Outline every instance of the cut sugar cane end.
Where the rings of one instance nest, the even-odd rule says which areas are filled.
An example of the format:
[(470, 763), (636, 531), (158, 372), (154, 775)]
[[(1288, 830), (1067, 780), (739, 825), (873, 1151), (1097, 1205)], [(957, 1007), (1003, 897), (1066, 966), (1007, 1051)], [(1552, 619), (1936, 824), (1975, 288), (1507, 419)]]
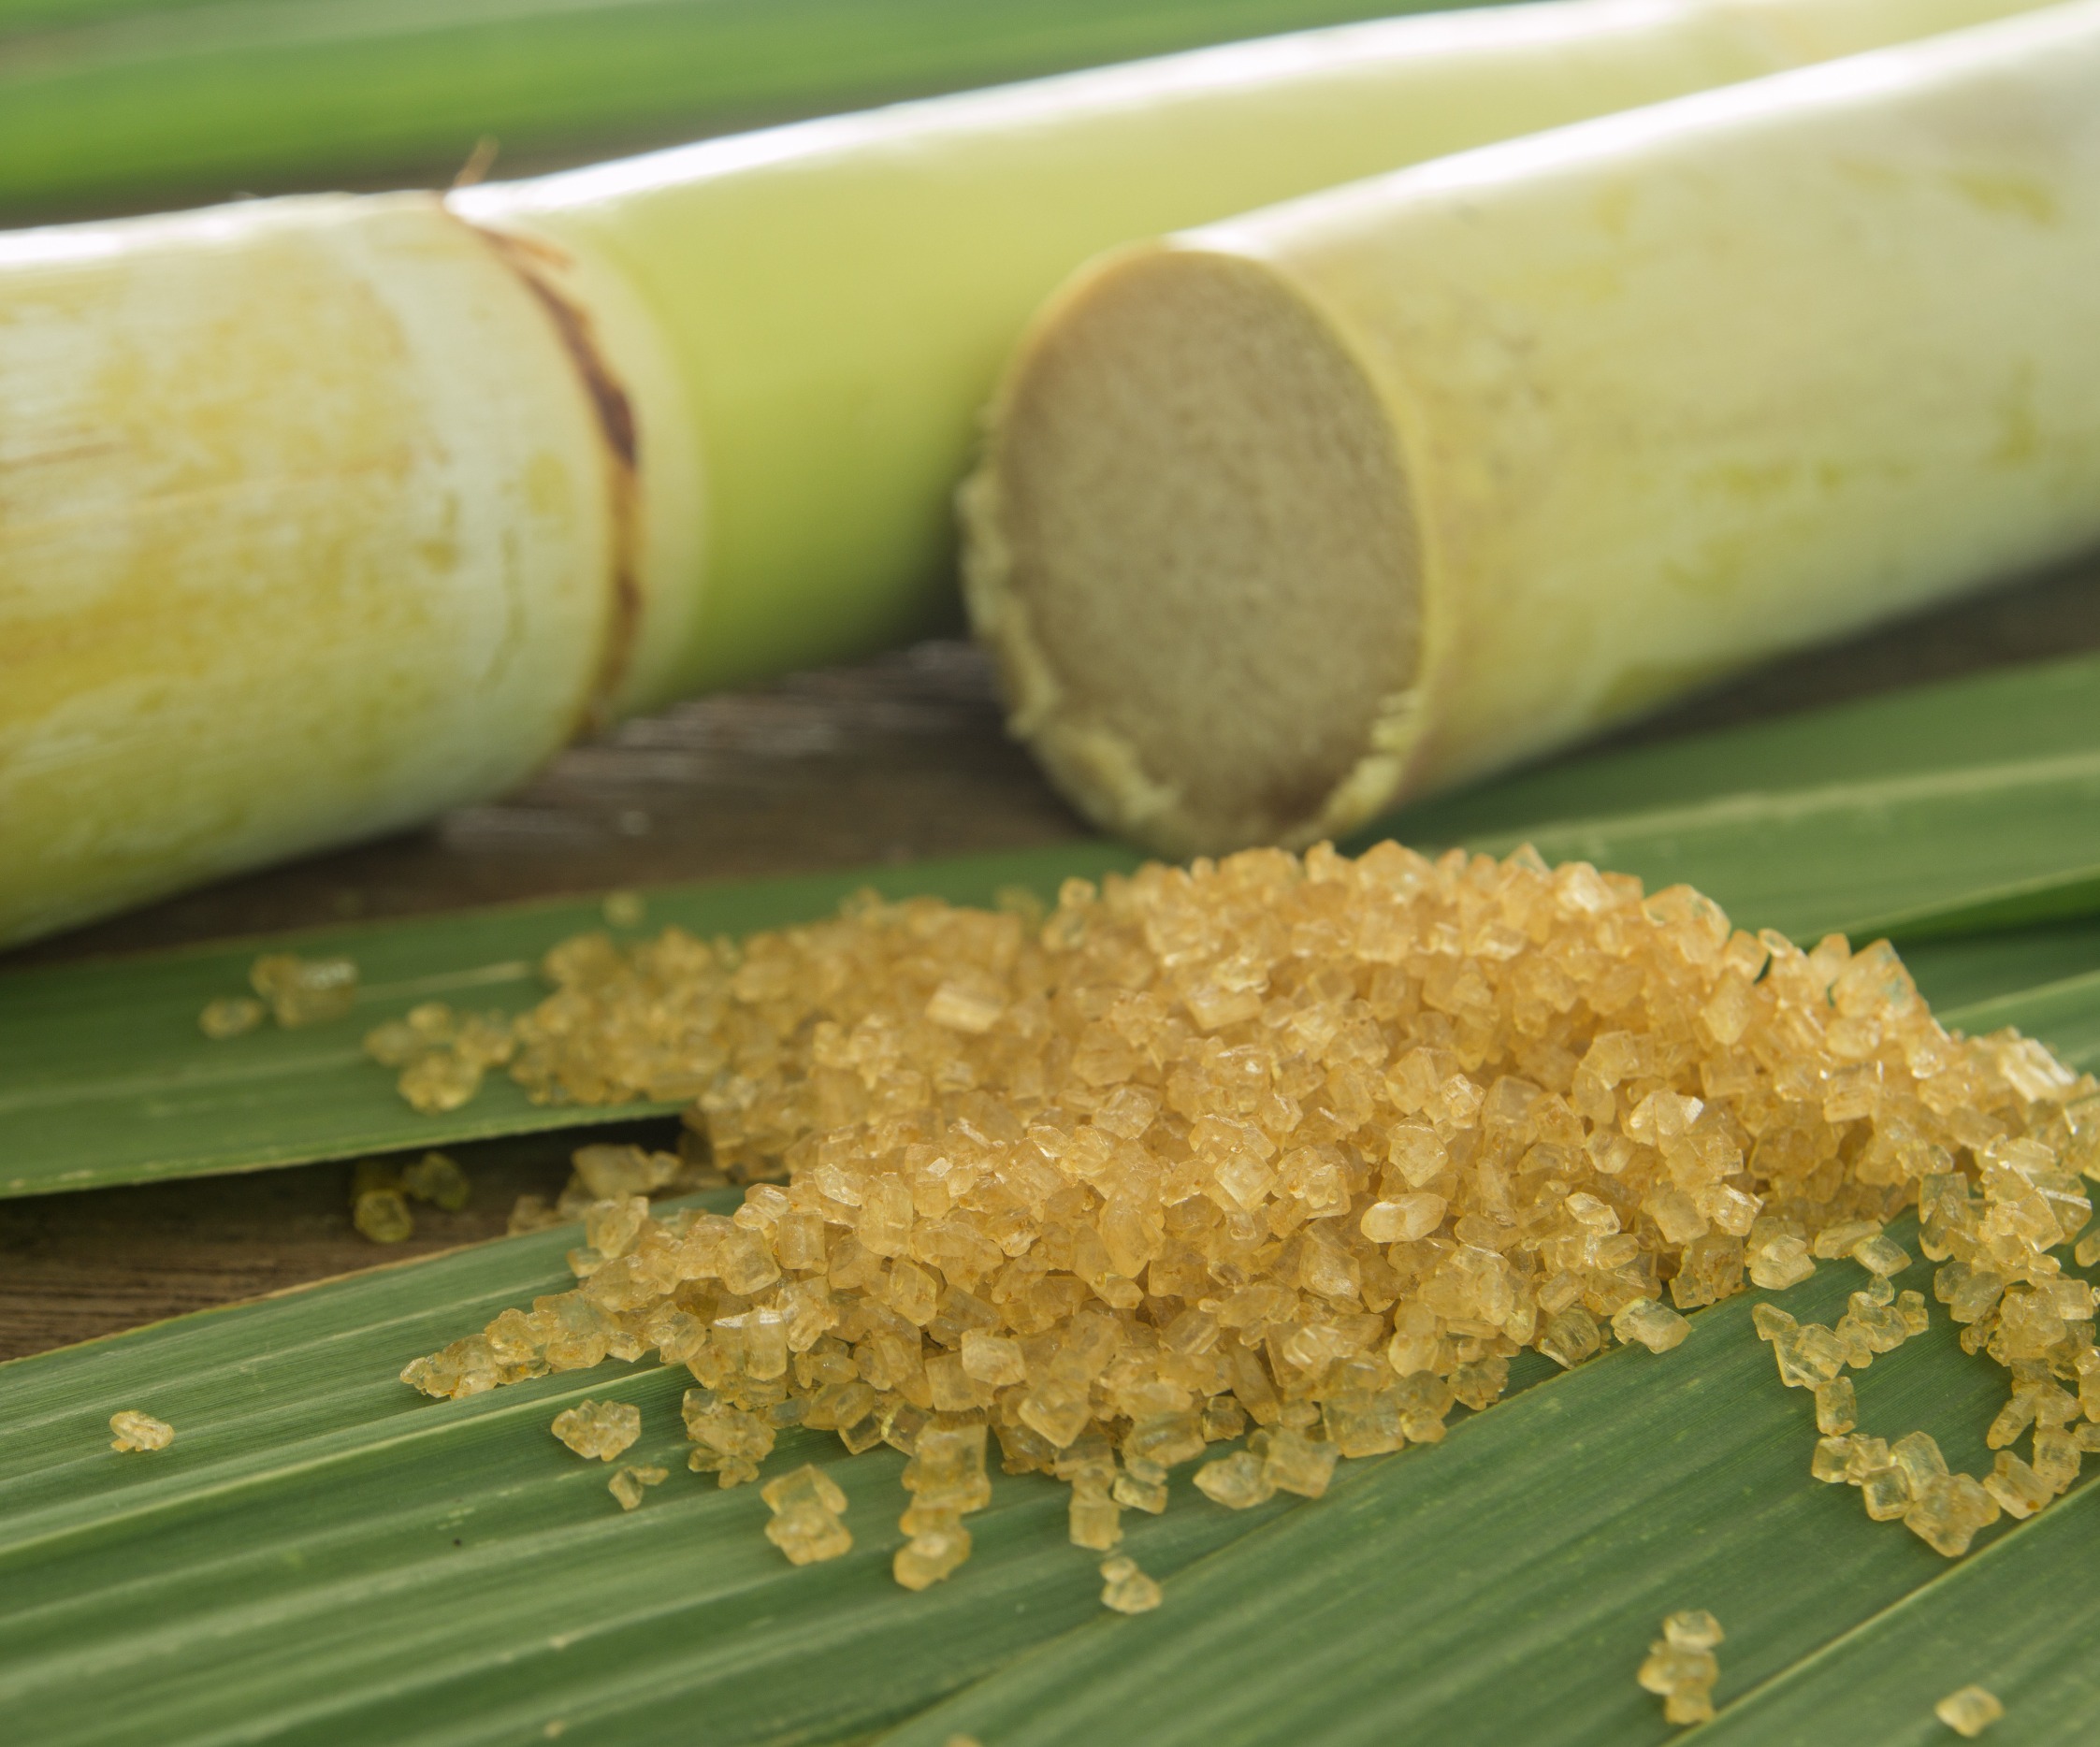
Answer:
[(2100, 530), (2100, 5), (2078, 4), (1484, 149), (1109, 254), (1075, 277), (1037, 319), (992, 409), (984, 464), (962, 495), (969, 609), (1000, 665), (1013, 729), (1093, 819), (1176, 856), (1343, 834), (1398, 801), (1547, 751), (1735, 668), (2084, 549)]

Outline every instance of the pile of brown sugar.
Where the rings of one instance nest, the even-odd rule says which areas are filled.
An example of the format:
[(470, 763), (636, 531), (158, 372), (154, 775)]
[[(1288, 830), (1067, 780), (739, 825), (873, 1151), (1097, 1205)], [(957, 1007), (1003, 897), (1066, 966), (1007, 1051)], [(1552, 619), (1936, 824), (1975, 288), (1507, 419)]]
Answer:
[[(965, 1557), (988, 1433), (1009, 1472), (1049, 1471), (1073, 1483), (1072, 1539), (1109, 1553), (1124, 1509), (1164, 1509), (1167, 1472), (1256, 1427), (1245, 1449), (1202, 1465), (1195, 1484), (1227, 1506), (1325, 1490), (1336, 1460), (1441, 1439), (1453, 1407), (1492, 1404), (1525, 1347), (1572, 1367), (1618, 1339), (1662, 1351), (1685, 1336), (1683, 1313), (1745, 1289), (1791, 1285), (1825, 1258), (1855, 1257), (1870, 1282), (1838, 1329), (1772, 1328), (1783, 1379), (1818, 1389), (1825, 1478), (1848, 1478), (1946, 1552), (1984, 1508), (2061, 1492), (2100, 1405), (2091, 1293), (2055, 1256), (2091, 1217), (2078, 1173), (2100, 1168), (2100, 1089), (2016, 1033), (1958, 1038), (1935, 1022), (1891, 948), (1742, 933), (1702, 896), (1534, 856), (1426, 858), (1388, 843), (1360, 857), (1263, 851), (1065, 886), (1050, 914), (859, 899), (834, 919), (728, 944), (672, 931), (630, 950), (593, 933), (548, 956), (555, 993), (514, 1024), (511, 1071), (540, 1097), (585, 1102), (690, 1097), (717, 1165), (751, 1186), (734, 1216), (682, 1211), (659, 1220), (639, 1193), (597, 1202), (572, 1263), (579, 1283), (409, 1366), (406, 1380), (443, 1396), (654, 1350), (695, 1378), (684, 1408), (694, 1466), (730, 1485), (755, 1478), (785, 1426), (833, 1430), (853, 1451), (884, 1440), (915, 1455), (899, 1577), (920, 1588)], [(1853, 1394), (1833, 1383), (1915, 1330), (1924, 1300), (1888, 1286), (1908, 1259), (1880, 1226), (1923, 1199), (1922, 1242), (1967, 1343), (2013, 1371), (2008, 1437), (2035, 1429), (2036, 1457), (1960, 1488), (1915, 1447), (1853, 1437)]]

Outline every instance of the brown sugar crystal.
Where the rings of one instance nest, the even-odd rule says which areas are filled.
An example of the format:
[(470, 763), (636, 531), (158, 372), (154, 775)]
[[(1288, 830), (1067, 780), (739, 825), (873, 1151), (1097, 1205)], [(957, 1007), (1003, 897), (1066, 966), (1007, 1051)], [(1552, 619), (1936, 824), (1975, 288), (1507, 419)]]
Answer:
[(641, 1429), (641, 1410), (631, 1404), (587, 1399), (557, 1415), (550, 1427), (555, 1437), (578, 1455), (610, 1462), (638, 1440)]
[(2004, 1706), (1994, 1695), (1979, 1685), (1969, 1684), (1938, 1700), (1933, 1707), (1934, 1713), (1941, 1722), (1965, 1739), (1975, 1739), (2005, 1715)]
[(261, 1001), (249, 997), (227, 997), (211, 1000), (201, 1009), (198, 1019), (199, 1028), (207, 1038), (215, 1041), (224, 1041), (245, 1034), (259, 1028), (268, 1011)]
[(121, 1410), (110, 1416), (109, 1426), (114, 1435), (110, 1447), (119, 1452), (153, 1451), (168, 1448), (176, 1436), (170, 1424), (139, 1410)]
[(1118, 1555), (1104, 1562), (1099, 1568), (1104, 1581), (1102, 1601), (1104, 1606), (1118, 1612), (1132, 1614), (1151, 1610), (1159, 1606), (1163, 1597), (1159, 1583), (1143, 1572), (1132, 1558)]
[(641, 1505), (645, 1495), (645, 1489), (662, 1483), (668, 1477), (668, 1470), (657, 1465), (622, 1465), (608, 1481), (608, 1489), (625, 1511), (631, 1511)]
[(844, 1492), (829, 1475), (813, 1465), (805, 1465), (765, 1484), (760, 1493), (773, 1514), (765, 1528), (766, 1537), (797, 1566), (833, 1559), (851, 1550), (852, 1537), (841, 1519), (847, 1503)]
[[(1337, 1459), (1439, 1441), (1454, 1408), (1490, 1406), (1526, 1348), (1572, 1366), (1628, 1341), (1665, 1354), (1686, 1333), (1685, 1313), (1757, 1285), (1779, 1291), (1825, 1263), (1859, 1267), (1864, 1283), (1835, 1329), (1757, 1307), (1784, 1382), (1815, 1393), (1824, 1426), (1859, 1417), (1843, 1378), (1925, 1325), (1923, 1294), (1892, 1287), (1911, 1258), (1882, 1228), (1913, 1205), (1935, 1292), (1978, 1350), (2057, 1391), (2035, 1398), (2033, 1459), (1981, 1482), (1916, 1471), (1915, 1448), (1827, 1429), (1816, 1469), (1949, 1552), (2008, 1498), (2063, 1490), (2084, 1451), (2056, 1398), (2100, 1408), (2092, 1304), (2053, 1256), (2091, 1218), (2080, 1173), (2100, 1166), (2100, 1089), (2013, 1032), (1965, 1039), (1936, 1023), (1890, 947), (1743, 933), (1701, 895), (1531, 856), (1425, 858), (1390, 843), (1356, 858), (1266, 850), (1064, 886), (1052, 910), (855, 899), (833, 919), (732, 941), (583, 934), (547, 955), (548, 998), (500, 1028), (427, 1013), (423, 1042), (375, 1033), (375, 1050), (410, 1066), (439, 1049), (507, 1070), (536, 1099), (584, 1104), (688, 1099), (695, 1158), (747, 1188), (734, 1214), (649, 1208), (686, 1162), (618, 1148), (623, 1170), (576, 1179), (549, 1216), (586, 1219), (574, 1289), (513, 1310), (403, 1373), (427, 1393), (454, 1395), (653, 1351), (687, 1370), (691, 1465), (731, 1486), (754, 1479), (788, 1427), (834, 1432), (851, 1452), (887, 1442), (918, 1465), (896, 1576), (920, 1588), (961, 1565), (983, 1471), (953, 1454), (963, 1433), (1012, 1472), (1051, 1472), (1072, 1484), (1071, 1538), (1098, 1553), (1117, 1547), (1123, 1511), (1163, 1508), (1183, 1468), (1221, 1505), (1325, 1490)], [(1245, 1451), (1198, 1460), (1253, 1429)]]
[(354, 960), (341, 957), (305, 959), (287, 952), (260, 956), (251, 967), (250, 981), (256, 996), (268, 1004), (279, 1026), (295, 1030), (346, 1017), (355, 1006), (360, 974)]
[(383, 1160), (365, 1160), (355, 1165), (349, 1192), (353, 1224), (359, 1234), (373, 1243), (385, 1244), (403, 1242), (413, 1234), (414, 1223), (398, 1170)]
[(447, 1155), (432, 1150), (400, 1172), (401, 1187), (406, 1193), (446, 1211), (460, 1211), (466, 1207), (471, 1196), (471, 1184), (463, 1169)]
[(1651, 1643), (1648, 1654), (1636, 1673), (1640, 1686), (1664, 1699), (1665, 1719), (1674, 1725), (1710, 1721), (1715, 1714), (1711, 1693), (1720, 1671), (1714, 1650), (1725, 1635), (1712, 1612), (1702, 1610), (1685, 1610), (1668, 1616), (1663, 1623), (1663, 1637)]

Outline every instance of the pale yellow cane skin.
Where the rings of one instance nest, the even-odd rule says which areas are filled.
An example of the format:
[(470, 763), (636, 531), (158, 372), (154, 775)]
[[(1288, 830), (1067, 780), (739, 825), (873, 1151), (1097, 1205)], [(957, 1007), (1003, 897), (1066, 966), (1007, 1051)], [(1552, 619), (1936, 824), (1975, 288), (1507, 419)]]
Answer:
[(953, 607), (953, 490), (972, 461), (980, 413), (1028, 317), (1079, 263), (1107, 248), (1468, 148), (2026, 9), (2030, 0), (1557, 0), (1302, 34), (716, 141), (544, 180), (474, 189), (453, 201), (474, 223), (541, 237), (616, 270), (657, 320), (690, 414), (685, 480), (651, 469), (649, 421), (641, 433), (646, 491), (694, 499), (678, 540), (700, 539), (697, 570), (649, 585), (651, 619), (626, 699), (633, 708), (896, 642)]
[(584, 722), (605, 652), (616, 527), (606, 452), (597, 415), (548, 312), (486, 241), (428, 197), (271, 202), (185, 216), (18, 235), (0, 244), (0, 941), (20, 938), (314, 845), (387, 830), (515, 783)]
[(846, 656), (911, 634), (953, 600), (949, 502), (1006, 353), (1042, 296), (1097, 249), (1457, 149), (2020, 8), (2028, 0), (1565, 0), (1283, 38), (754, 135), (566, 176), (429, 197), (297, 200), (0, 238), (0, 943), (22, 939), (248, 866), (397, 828), (514, 785), (585, 725), (700, 689)]

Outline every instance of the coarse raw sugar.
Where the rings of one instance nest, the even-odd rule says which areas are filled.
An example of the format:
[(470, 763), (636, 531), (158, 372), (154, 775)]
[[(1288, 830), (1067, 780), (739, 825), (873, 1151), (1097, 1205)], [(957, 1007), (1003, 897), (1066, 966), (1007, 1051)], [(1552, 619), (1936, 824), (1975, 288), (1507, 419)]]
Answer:
[(579, 1456), (610, 1462), (638, 1440), (641, 1430), (641, 1410), (632, 1404), (587, 1399), (558, 1414), (549, 1427), (556, 1437)]
[(829, 1475), (813, 1465), (805, 1465), (766, 1483), (760, 1491), (773, 1516), (764, 1529), (768, 1538), (796, 1566), (837, 1558), (851, 1549), (852, 1537), (841, 1519), (847, 1503), (844, 1492)]
[(1702, 1610), (1674, 1612), (1662, 1622), (1663, 1637), (1653, 1641), (1636, 1677), (1641, 1687), (1664, 1698), (1665, 1720), (1679, 1725), (1710, 1721), (1716, 1713), (1711, 1696), (1720, 1671), (1714, 1651), (1726, 1636), (1713, 1613)]
[(447, 1155), (433, 1150), (404, 1167), (384, 1158), (360, 1161), (353, 1168), (350, 1190), (353, 1227), (369, 1241), (384, 1244), (402, 1242), (413, 1235), (415, 1224), (410, 1200), (420, 1201), (452, 1213), (464, 1209), (471, 1196), (471, 1183), (463, 1169)]
[(212, 1041), (227, 1041), (259, 1029), (267, 1014), (284, 1029), (297, 1029), (340, 1019), (355, 1010), (361, 977), (355, 960), (338, 956), (307, 959), (282, 952), (259, 956), (250, 967), (249, 981), (254, 996), (222, 997), (208, 1002), (197, 1017), (199, 1028)]
[(254, 993), (268, 1004), (278, 1025), (286, 1029), (297, 1029), (342, 1018), (355, 1009), (359, 983), (359, 971), (355, 961), (345, 957), (333, 956), (307, 959), (287, 952), (258, 956), (250, 969), (250, 982)]
[(1934, 1713), (1943, 1724), (1965, 1739), (1975, 1739), (2005, 1715), (2004, 1706), (1991, 1692), (1979, 1685), (1969, 1684), (1936, 1701)]
[(398, 1087), (403, 1099), (422, 1114), (438, 1114), (461, 1107), (477, 1096), (487, 1070), (509, 1061), (516, 1048), (511, 1020), (504, 1013), (459, 1014), (445, 1003), (430, 1002), (417, 1004), (402, 1018), (387, 1021), (366, 1033), (364, 1052), (383, 1065), (398, 1069)]
[(199, 1028), (207, 1038), (216, 1041), (224, 1041), (245, 1034), (259, 1028), (268, 1014), (262, 1001), (250, 997), (227, 997), (210, 1000), (200, 1012), (198, 1020)]
[(168, 1423), (142, 1411), (127, 1409), (111, 1414), (109, 1423), (114, 1435), (109, 1448), (120, 1452), (155, 1451), (167, 1448), (175, 1438), (174, 1428)]
[(1115, 1611), (1129, 1614), (1150, 1611), (1160, 1605), (1163, 1595), (1159, 1583), (1141, 1570), (1134, 1560), (1124, 1554), (1104, 1561), (1099, 1569), (1104, 1581), (1102, 1600), (1104, 1606)]
[(646, 1489), (662, 1483), (668, 1477), (668, 1470), (659, 1465), (622, 1465), (608, 1481), (608, 1489), (624, 1511), (632, 1511), (644, 1502)]
[[(2079, 1177), (2100, 1146), (2100, 1090), (2015, 1032), (1959, 1038), (1935, 1022), (1891, 948), (1744, 934), (1702, 895), (1531, 856), (1426, 858), (1387, 843), (1358, 858), (1263, 851), (1065, 886), (1053, 911), (856, 898), (833, 919), (732, 942), (580, 935), (547, 955), (555, 993), (513, 1024), (510, 1073), (542, 1100), (685, 1099), (711, 1166), (749, 1186), (736, 1213), (651, 1213), (644, 1178), (670, 1176), (679, 1160), (619, 1148), (634, 1186), (588, 1205), (575, 1291), (537, 1299), (403, 1372), (427, 1393), (451, 1395), (652, 1350), (694, 1375), (685, 1409), (694, 1467), (731, 1486), (755, 1478), (785, 1426), (835, 1431), (849, 1451), (989, 1433), (1008, 1472), (1052, 1472), (1073, 1485), (1071, 1538), (1098, 1552), (1117, 1546), (1122, 1511), (1162, 1509), (1172, 1470), (1256, 1426), (1246, 1451), (1202, 1468), (1200, 1490), (1241, 1509), (1281, 1489), (1317, 1497), (1337, 1460), (1441, 1440), (1453, 1407), (1493, 1403), (1525, 1348), (1573, 1367), (1619, 1341), (1664, 1353), (1689, 1331), (1681, 1313), (1837, 1262), (1863, 1281), (1834, 1330), (1759, 1306), (1784, 1382), (1815, 1390), (1829, 1425), (1851, 1413), (1839, 1380), (1924, 1325), (1923, 1295), (1892, 1285), (1910, 1261), (1882, 1227), (1921, 1201), (1920, 1242), (1964, 1339), (2013, 1368), (2016, 1397), (2100, 1410), (2090, 1292), (2052, 1256), (2091, 1217)], [(1968, 1476), (1914, 1475), (1888, 1445), (1852, 1434), (1842, 1476), (1942, 1551), (1957, 1551), (1994, 1495)], [(940, 1580), (968, 1555), (965, 1507), (914, 1500), (896, 1572), (912, 1588)], [(2035, 1473), (2061, 1491), (2082, 1446), (2037, 1407)]]

